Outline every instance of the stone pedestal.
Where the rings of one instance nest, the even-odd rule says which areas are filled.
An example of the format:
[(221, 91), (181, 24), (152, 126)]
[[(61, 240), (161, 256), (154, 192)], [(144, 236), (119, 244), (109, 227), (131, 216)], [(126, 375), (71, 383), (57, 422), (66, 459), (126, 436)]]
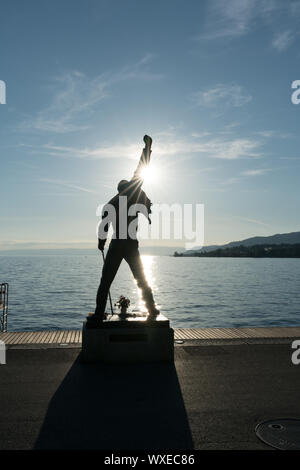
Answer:
[(173, 362), (174, 358), (174, 331), (170, 327), (168, 319), (160, 314), (155, 321), (150, 322), (146, 322), (147, 317), (143, 316), (138, 317), (131, 315), (122, 320), (117, 314), (110, 319), (105, 321), (97, 327), (91, 327), (87, 321), (83, 322), (82, 339), (82, 358), (84, 362), (129, 363), (141, 363), (159, 361), (164, 361)]

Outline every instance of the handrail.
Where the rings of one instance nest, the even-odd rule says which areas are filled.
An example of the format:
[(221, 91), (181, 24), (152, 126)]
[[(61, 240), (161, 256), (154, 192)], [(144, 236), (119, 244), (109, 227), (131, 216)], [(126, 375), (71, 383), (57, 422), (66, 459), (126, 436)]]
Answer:
[(8, 295), (9, 287), (8, 283), (0, 283), (0, 330), (1, 332), (5, 332), (7, 331), (7, 327), (8, 307)]

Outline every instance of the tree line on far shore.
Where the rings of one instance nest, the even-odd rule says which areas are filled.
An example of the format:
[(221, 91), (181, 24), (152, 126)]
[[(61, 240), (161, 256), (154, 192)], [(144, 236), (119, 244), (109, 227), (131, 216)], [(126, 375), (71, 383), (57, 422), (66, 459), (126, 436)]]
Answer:
[(219, 248), (215, 250), (209, 251), (201, 251), (185, 253), (178, 253), (176, 250), (173, 256), (176, 257), (265, 257), (288, 258), (300, 258), (300, 244), (277, 244), (275, 245), (261, 245), (247, 246), (241, 245), (232, 247), (224, 248)]

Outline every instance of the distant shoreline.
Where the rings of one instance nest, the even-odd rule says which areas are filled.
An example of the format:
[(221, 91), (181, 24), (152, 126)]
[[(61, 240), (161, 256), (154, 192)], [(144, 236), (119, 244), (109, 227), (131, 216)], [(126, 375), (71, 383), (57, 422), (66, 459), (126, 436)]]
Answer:
[(220, 257), (224, 258), (228, 257), (241, 258), (300, 258), (300, 244), (277, 244), (275, 245), (261, 245), (247, 246), (241, 245), (233, 247), (223, 248), (219, 248), (215, 250), (209, 251), (202, 251), (196, 252), (182, 253), (174, 252), (173, 257)]
[[(42, 248), (36, 249), (32, 248), (24, 249), (10, 249), (0, 250), (0, 257), (7, 256), (54, 256), (67, 255), (74, 256), (72, 255), (98, 256), (99, 251), (96, 245), (92, 248)], [(179, 247), (165, 247), (161, 246), (155, 247), (140, 246), (139, 249), (141, 255), (160, 256), (172, 256), (175, 249), (179, 250), (183, 248)], [(110, 245), (109, 244), (105, 248), (105, 253)]]

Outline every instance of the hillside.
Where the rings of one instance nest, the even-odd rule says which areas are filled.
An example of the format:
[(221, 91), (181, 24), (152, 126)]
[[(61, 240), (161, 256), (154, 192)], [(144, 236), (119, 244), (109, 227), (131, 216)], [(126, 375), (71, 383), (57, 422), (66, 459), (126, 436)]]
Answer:
[(257, 236), (237, 241), (233, 241), (223, 245), (215, 245), (205, 246), (200, 249), (188, 250), (184, 252), (184, 256), (194, 255), (197, 253), (207, 252), (225, 248), (231, 248), (239, 246), (243, 246), (248, 247), (258, 245), (269, 245), (292, 244), (300, 244), (300, 231), (298, 232), (294, 232), (281, 234), (277, 234), (269, 236)]
[(184, 253), (180, 254), (176, 252), (174, 254), (175, 257), (236, 257), (275, 258), (300, 258), (300, 244), (283, 244), (263, 245), (259, 244), (259, 245), (246, 246), (242, 245), (230, 247), (216, 249), (216, 250), (197, 252), (188, 255)]

